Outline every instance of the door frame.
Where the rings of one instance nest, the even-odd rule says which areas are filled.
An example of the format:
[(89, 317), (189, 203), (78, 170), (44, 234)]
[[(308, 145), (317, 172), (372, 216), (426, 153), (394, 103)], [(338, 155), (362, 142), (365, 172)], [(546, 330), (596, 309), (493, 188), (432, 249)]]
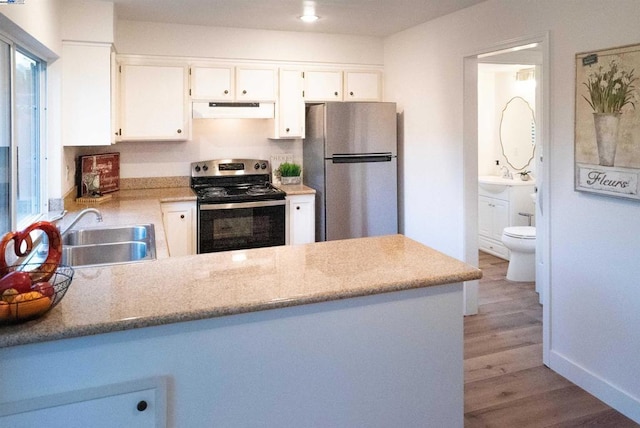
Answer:
[[(463, 63), (464, 72), (463, 89), (463, 189), (464, 210), (464, 254), (466, 263), (478, 266), (478, 105), (477, 71), (478, 56), (510, 49), (535, 43), (539, 44), (542, 52), (541, 79), (537, 82), (539, 89), (536, 90), (536, 107), (543, 111), (536, 110), (537, 132), (538, 139), (536, 143), (536, 185), (538, 192), (538, 202), (536, 206), (536, 287), (540, 292), (543, 309), (543, 363), (548, 366), (551, 341), (551, 296), (550, 213), (549, 209), (550, 191), (550, 152), (549, 148), (550, 136), (550, 93), (549, 32), (538, 34), (500, 42), (464, 56)], [(464, 315), (476, 314), (478, 310), (478, 280), (464, 283)]]

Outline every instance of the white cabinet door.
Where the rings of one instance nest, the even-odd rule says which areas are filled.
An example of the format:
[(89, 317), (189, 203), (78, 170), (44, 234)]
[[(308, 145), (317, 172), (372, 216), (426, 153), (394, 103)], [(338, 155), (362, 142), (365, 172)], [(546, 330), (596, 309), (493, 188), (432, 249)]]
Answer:
[(154, 382), (146, 380), (66, 392), (10, 403), (0, 404), (0, 427), (22, 428), (45, 427), (52, 428), (84, 428), (141, 427), (157, 428), (166, 426), (166, 382), (146, 388), (139, 387)]
[(493, 199), (493, 217), (492, 234), (492, 238), (501, 241), (504, 228), (509, 227), (509, 203), (503, 200)]
[(279, 69), (279, 96), (277, 104), (275, 125), (274, 138), (304, 138), (305, 134), (305, 106), (303, 94), (304, 86), (304, 81), (302, 71), (295, 69)]
[(139, 140), (189, 140), (190, 122), (187, 105), (187, 65), (127, 64), (122, 64), (120, 68), (120, 103), (121, 109), (120, 132), (120, 140), (124, 141)]
[(381, 85), (381, 74), (376, 71), (345, 71), (344, 76), (345, 83), (344, 98), (345, 101), (380, 101), (382, 96)]
[(479, 235), (488, 237), (493, 235), (493, 211), (491, 202), (493, 199), (481, 196), (479, 198)]
[(255, 102), (264, 101), (275, 101), (277, 92), (276, 75), (276, 68), (271, 68), (236, 67), (236, 86), (235, 97), (237, 101)]
[(315, 242), (315, 194), (306, 194), (304, 195), (297, 195), (287, 196), (288, 202), (288, 206), (289, 228), (288, 226), (289, 235), (288, 244), (293, 245), (311, 243)]
[(63, 42), (62, 54), (62, 141), (64, 146), (92, 146), (109, 145), (116, 141), (112, 127), (112, 98), (111, 83), (112, 79), (111, 52), (111, 44), (97, 43)]
[(161, 207), (163, 218), (163, 223), (170, 257), (194, 254), (196, 253), (196, 227), (195, 223), (196, 215), (195, 211), (196, 209), (195, 202), (174, 202), (170, 203), (162, 203)]
[(502, 235), (504, 228), (509, 226), (509, 209), (510, 205), (508, 201), (500, 199), (484, 196), (479, 196), (479, 249), (500, 257), (507, 259), (509, 258), (509, 252), (502, 243)]
[(235, 78), (234, 73), (234, 68), (231, 66), (193, 66), (190, 70), (190, 90), (191, 98), (210, 101), (233, 101), (234, 97), (234, 90), (233, 92)]
[(304, 80), (305, 89), (304, 96), (306, 102), (319, 101), (342, 101), (343, 81), (342, 71), (333, 71), (309, 70), (305, 71)]

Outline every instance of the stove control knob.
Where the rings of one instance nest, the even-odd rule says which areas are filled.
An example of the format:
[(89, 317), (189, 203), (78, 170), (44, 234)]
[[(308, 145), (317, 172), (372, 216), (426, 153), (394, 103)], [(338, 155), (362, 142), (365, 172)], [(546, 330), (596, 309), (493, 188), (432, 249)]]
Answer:
[(202, 170), (206, 172), (208, 170), (208, 166), (207, 165), (203, 165)]
[(260, 168), (260, 164), (256, 162), (254, 166), (254, 169), (257, 170)]
[(200, 166), (196, 165), (194, 169), (195, 169), (196, 172), (200, 172), (201, 169)]
[(261, 163), (260, 167), (262, 168), (260, 169), (264, 169), (263, 170), (267, 168), (267, 166), (266, 162), (262, 162), (264, 163)]

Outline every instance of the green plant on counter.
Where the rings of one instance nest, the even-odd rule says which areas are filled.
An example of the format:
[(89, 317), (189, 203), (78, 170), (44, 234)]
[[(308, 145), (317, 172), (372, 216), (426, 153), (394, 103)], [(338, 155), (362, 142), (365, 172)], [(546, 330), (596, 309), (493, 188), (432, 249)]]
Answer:
[(518, 174), (522, 176), (526, 176), (530, 174), (532, 172), (530, 171), (524, 170), (526, 171), (519, 172)]
[(280, 176), (283, 177), (295, 177), (300, 176), (301, 172), (301, 166), (297, 164), (293, 163), (285, 162), (279, 166)]

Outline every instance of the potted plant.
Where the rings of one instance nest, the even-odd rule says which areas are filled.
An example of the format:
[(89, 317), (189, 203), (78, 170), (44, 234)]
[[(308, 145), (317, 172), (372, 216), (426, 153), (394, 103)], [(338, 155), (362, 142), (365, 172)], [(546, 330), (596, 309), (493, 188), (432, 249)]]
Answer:
[(279, 167), (281, 183), (285, 185), (288, 184), (301, 184), (301, 166), (295, 163), (283, 162)]
[(635, 89), (634, 83), (637, 79), (634, 75), (634, 70), (627, 71), (619, 67), (617, 63), (612, 60), (609, 65), (608, 70), (601, 66), (588, 76), (588, 81), (582, 83), (588, 90), (589, 99), (583, 95), (584, 98), (593, 110), (596, 140), (599, 158), (599, 165), (606, 166), (614, 166), (620, 118), (623, 106), (630, 105), (635, 108), (633, 98)]
[(531, 171), (525, 170), (518, 173), (520, 175), (520, 179), (523, 181), (529, 181), (531, 177), (530, 175)]

